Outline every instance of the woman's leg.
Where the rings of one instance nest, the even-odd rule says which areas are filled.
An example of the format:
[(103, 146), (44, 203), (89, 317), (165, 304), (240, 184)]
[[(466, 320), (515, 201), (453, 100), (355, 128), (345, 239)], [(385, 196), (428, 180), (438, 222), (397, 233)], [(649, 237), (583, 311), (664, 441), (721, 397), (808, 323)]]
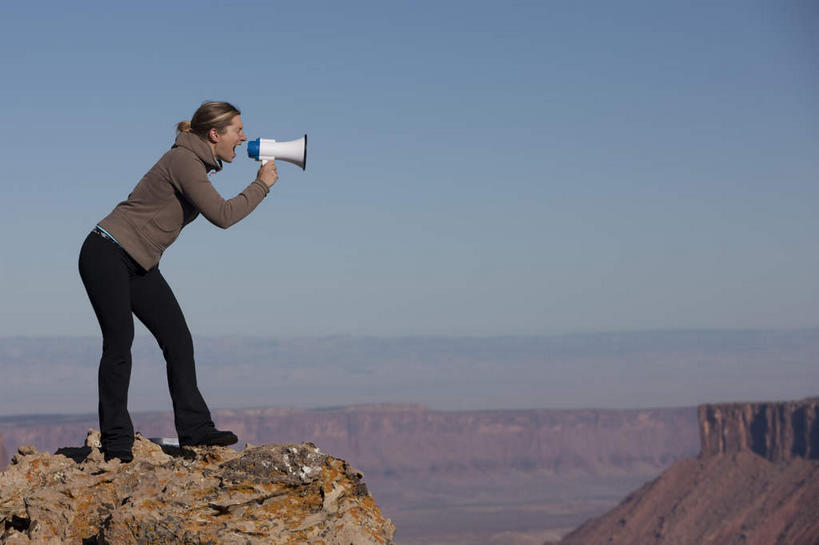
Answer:
[(121, 249), (113, 242), (91, 232), (86, 239), (80, 252), (79, 265), (80, 275), (98, 320), (103, 337), (102, 355), (98, 371), (99, 413), (102, 446), (105, 451), (130, 451), (134, 437), (133, 426), (127, 410), (128, 391), (131, 369), (131, 348), (134, 332), (131, 309), (130, 274)]
[(181, 309), (171, 289), (157, 267), (132, 280), (131, 289), (132, 298), (131, 307), (134, 313), (156, 338), (165, 358), (168, 382), (175, 418), (175, 424), (180, 442), (196, 442), (215, 428), (210, 412), (197, 386), (192, 338)]

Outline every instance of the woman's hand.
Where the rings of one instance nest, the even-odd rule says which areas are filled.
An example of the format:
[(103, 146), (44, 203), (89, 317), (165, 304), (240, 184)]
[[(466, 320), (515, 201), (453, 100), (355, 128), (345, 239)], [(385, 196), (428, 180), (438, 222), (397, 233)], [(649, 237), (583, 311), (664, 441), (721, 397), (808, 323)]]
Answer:
[(257, 178), (263, 182), (269, 188), (273, 186), (278, 179), (275, 162), (273, 161), (269, 161), (260, 167), (257, 176)]

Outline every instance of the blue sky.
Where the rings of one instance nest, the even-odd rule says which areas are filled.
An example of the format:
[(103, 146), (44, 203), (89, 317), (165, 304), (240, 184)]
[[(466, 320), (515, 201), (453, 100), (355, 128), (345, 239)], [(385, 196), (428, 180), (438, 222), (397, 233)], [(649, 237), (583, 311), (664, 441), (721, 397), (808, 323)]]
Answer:
[[(279, 183), (253, 215), (224, 232), (201, 218), (186, 228), (159, 265), (180, 301), (195, 335), (307, 336), (337, 334), (396, 335), (489, 335), (684, 328), (798, 328), (819, 326), (819, 213), (819, 130), (818, 9), (813, 2), (299, 2), (45, 3), (5, 6), (0, 17), (0, 84), (2, 227), (0, 335), (97, 335), (98, 328), (75, 267), (85, 234), (120, 201), (173, 142), (175, 123), (188, 118), (203, 100), (228, 100), (240, 107), (248, 137), (291, 139), (309, 133), (308, 171), (281, 163)], [(213, 180), (225, 197), (232, 197), (254, 178), (258, 166), (243, 152)]]

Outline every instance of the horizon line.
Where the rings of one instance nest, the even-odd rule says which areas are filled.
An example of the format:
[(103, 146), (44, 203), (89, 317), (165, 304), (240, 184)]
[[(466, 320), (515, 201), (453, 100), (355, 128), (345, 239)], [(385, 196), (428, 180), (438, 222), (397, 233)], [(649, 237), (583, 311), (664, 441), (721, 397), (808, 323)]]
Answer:
[[(252, 334), (199, 334), (193, 333), (194, 337), (212, 339), (249, 339), (268, 340), (273, 339), (284, 340), (325, 339), (376, 339), (380, 340), (397, 339), (497, 339), (522, 338), (550, 338), (607, 335), (621, 335), (675, 333), (776, 333), (819, 332), (819, 325), (813, 326), (775, 328), (773, 327), (760, 328), (746, 327), (737, 328), (721, 327), (650, 328), (624, 329), (608, 329), (566, 332), (520, 333), (477, 334), (432, 333), (384, 334), (356, 333), (337, 333), (308, 335), (268, 336)], [(80, 339), (99, 338), (99, 334), (72, 335), (68, 334), (45, 334), (39, 335), (14, 334), (10, 335), (0, 335), (0, 340), (19, 339), (41, 339), (45, 338), (62, 339)], [(153, 338), (151, 334), (142, 333), (134, 336), (135, 340), (141, 338)]]

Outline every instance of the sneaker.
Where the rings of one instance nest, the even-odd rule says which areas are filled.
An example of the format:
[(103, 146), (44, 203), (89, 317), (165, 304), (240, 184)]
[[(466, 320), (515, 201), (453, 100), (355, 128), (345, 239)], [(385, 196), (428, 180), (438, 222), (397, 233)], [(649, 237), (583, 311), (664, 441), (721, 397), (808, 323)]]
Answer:
[(213, 429), (205, 434), (203, 437), (197, 440), (190, 440), (180, 441), (180, 446), (226, 446), (234, 444), (238, 442), (238, 438), (232, 431), (224, 431)]
[(133, 453), (129, 450), (103, 450), (105, 462), (111, 461), (113, 459), (118, 459), (122, 463), (130, 463), (133, 459)]

